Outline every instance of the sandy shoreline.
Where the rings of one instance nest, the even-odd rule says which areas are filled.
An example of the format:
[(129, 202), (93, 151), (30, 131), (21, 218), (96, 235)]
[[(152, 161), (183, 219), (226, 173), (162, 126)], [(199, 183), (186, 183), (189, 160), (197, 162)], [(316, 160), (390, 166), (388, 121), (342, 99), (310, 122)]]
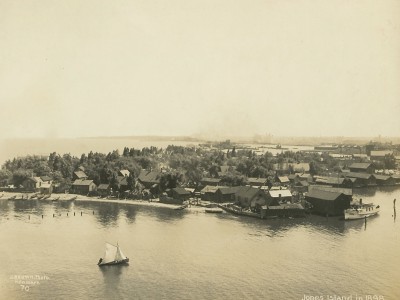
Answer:
[[(90, 197), (82, 195), (74, 194), (53, 194), (48, 198), (40, 201), (46, 201), (50, 202), (55, 201), (78, 201), (106, 203), (113, 203), (133, 205), (139, 206), (156, 207), (163, 208), (176, 209), (180, 207), (180, 205), (161, 203), (160, 204), (159, 199), (152, 199), (151, 202), (147, 200), (115, 199), (109, 199)], [(25, 200), (30, 201), (39, 199), (27, 199), (28, 195), (30, 197), (36, 193), (25, 193), (17, 192), (19, 193), (9, 192), (0, 192), (0, 200), (8, 200), (14, 197), (16, 198), (10, 200)], [(186, 208), (187, 210), (204, 212), (204, 207), (191, 205)]]

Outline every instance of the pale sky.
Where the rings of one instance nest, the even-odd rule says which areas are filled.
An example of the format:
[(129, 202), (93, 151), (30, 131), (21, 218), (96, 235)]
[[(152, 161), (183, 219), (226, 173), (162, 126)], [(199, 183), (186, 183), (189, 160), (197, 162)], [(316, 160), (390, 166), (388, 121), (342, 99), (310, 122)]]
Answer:
[(233, 0), (125, 0), (61, 0), (0, 0), (0, 137), (65, 137), (129, 135), (178, 135), (205, 134), (248, 135), (269, 133), (281, 136), (400, 136), (400, 1), (268, 0), (261, 1)]

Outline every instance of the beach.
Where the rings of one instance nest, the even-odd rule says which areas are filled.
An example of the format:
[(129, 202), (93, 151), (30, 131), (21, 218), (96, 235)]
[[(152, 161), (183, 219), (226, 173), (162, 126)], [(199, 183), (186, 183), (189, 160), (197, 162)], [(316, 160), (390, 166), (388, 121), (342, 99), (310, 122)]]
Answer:
[[(158, 198), (147, 200), (116, 199), (112, 199), (92, 197), (76, 194), (67, 193), (65, 194), (51, 194), (49, 198), (44, 199), (30, 198), (37, 193), (7, 192), (0, 192), (0, 200), (21, 200), (30, 201), (37, 200), (50, 202), (55, 201), (74, 201), (108, 203), (115, 203), (132, 205), (165, 208), (173, 209), (173, 210), (177, 209), (181, 207), (181, 205), (172, 204), (168, 204), (160, 202)], [(203, 201), (202, 205), (197, 206), (191, 202), (185, 209), (192, 211), (204, 212), (204, 205), (209, 204)]]

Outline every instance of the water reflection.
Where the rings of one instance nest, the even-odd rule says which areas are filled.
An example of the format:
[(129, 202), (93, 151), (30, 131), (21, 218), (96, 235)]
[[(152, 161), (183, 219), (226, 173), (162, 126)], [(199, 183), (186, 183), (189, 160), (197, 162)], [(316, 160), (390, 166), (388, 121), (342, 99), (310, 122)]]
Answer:
[(135, 220), (137, 212), (137, 209), (133, 206), (128, 206), (130, 205), (124, 207), (127, 222), (129, 223), (133, 223)]
[(104, 226), (116, 226), (118, 220), (119, 214), (119, 208), (118, 203), (103, 203), (97, 207), (98, 211), (96, 215), (96, 218), (99, 223)]
[(13, 201), (12, 202), (14, 211), (18, 213), (31, 213), (39, 216), (43, 214), (43, 210), (42, 205), (39, 204), (37, 200), (15, 200)]
[(108, 299), (122, 299), (122, 295), (119, 288), (120, 280), (121, 275), (123, 274), (127, 267), (130, 267), (127, 265), (112, 265), (108, 266), (103, 266), (99, 268), (101, 271), (103, 276), (104, 282), (104, 286), (105, 298)]

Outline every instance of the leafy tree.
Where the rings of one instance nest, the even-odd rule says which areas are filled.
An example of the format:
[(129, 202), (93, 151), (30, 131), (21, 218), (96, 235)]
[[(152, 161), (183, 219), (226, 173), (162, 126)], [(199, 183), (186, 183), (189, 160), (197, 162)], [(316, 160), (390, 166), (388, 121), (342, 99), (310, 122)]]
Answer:
[(394, 155), (392, 154), (386, 154), (384, 158), (384, 165), (385, 169), (395, 169), (396, 167), (396, 160)]
[(32, 177), (32, 171), (30, 170), (23, 169), (19, 169), (15, 171), (14, 170), (12, 177), (12, 181), (14, 185), (15, 186), (17, 187), (21, 185), (27, 179), (31, 177)]

